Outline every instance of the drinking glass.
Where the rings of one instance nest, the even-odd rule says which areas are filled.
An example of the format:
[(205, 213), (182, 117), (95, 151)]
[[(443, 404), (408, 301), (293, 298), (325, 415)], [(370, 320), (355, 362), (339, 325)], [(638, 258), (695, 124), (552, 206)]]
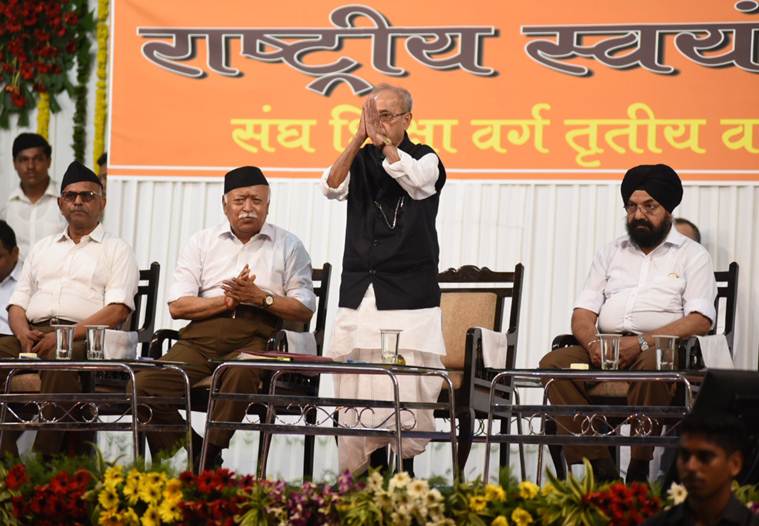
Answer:
[(381, 343), (381, 355), (382, 363), (391, 364), (396, 364), (397, 360), (398, 352), (400, 330), (390, 329), (380, 329)]
[(677, 337), (669, 335), (653, 335), (656, 352), (656, 358), (657, 370), (674, 370), (677, 346)]
[(55, 324), (50, 326), (56, 330), (56, 360), (71, 360), (73, 352), (73, 338), (75, 327), (74, 325), (67, 325)]
[(601, 354), (601, 368), (604, 370), (617, 370), (619, 367), (619, 350), (621, 334), (600, 334), (598, 335)]
[(105, 332), (108, 327), (107, 325), (86, 325), (87, 337), (87, 360), (104, 360), (104, 346)]

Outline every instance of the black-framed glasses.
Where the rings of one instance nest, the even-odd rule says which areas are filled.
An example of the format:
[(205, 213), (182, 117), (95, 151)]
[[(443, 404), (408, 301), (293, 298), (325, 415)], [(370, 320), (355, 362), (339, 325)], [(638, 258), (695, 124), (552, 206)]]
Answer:
[(409, 112), (393, 113), (384, 111), (379, 113), (379, 120), (383, 122), (390, 122), (397, 118), (398, 117), (402, 116), (408, 113)]
[(628, 215), (634, 215), (639, 208), (645, 215), (651, 215), (657, 211), (661, 205), (657, 203), (651, 202), (640, 204), (630, 202), (623, 206)]
[(78, 192), (70, 191), (66, 191), (61, 194), (61, 198), (65, 201), (70, 202), (75, 202), (78, 196), (83, 202), (87, 203), (92, 202), (95, 198), (100, 196), (101, 194), (91, 191), (84, 191)]

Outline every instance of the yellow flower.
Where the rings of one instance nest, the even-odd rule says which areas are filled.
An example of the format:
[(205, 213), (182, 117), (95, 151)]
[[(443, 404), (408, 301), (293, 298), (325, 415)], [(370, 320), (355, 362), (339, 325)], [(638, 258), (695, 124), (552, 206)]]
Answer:
[(519, 496), (523, 499), (530, 500), (536, 497), (541, 489), (537, 485), (532, 482), (528, 481), (524, 481), (519, 483), (518, 488)]
[(158, 508), (158, 513), (161, 521), (168, 523), (175, 522), (182, 518), (182, 513), (178, 505), (181, 499), (172, 499), (170, 500), (164, 500)]
[(124, 479), (123, 468), (120, 466), (112, 466), (107, 469), (104, 476), (104, 485), (109, 489), (115, 491), (116, 486), (123, 483)]
[(171, 498), (177, 496), (181, 496), (181, 490), (182, 484), (179, 479), (174, 478), (167, 481), (163, 492), (164, 498)]
[(158, 509), (154, 506), (149, 506), (142, 516), (141, 521), (141, 526), (160, 526), (160, 520)]
[(501, 485), (490, 483), (485, 486), (485, 496), (488, 501), (504, 501), (506, 498), (506, 494), (504, 490)]
[(121, 515), (114, 511), (108, 511), (101, 514), (98, 521), (98, 526), (122, 526), (123, 524), (120, 516)]
[(119, 499), (117, 493), (111, 489), (107, 488), (99, 493), (98, 498), (98, 502), (104, 510), (114, 510), (118, 507), (119, 503)]
[(498, 515), (491, 523), (491, 526), (508, 526), (508, 521), (506, 517), (502, 515)]
[(555, 487), (550, 483), (548, 483), (542, 488), (541, 493), (544, 497), (555, 492)]
[(160, 485), (156, 484), (150, 484), (144, 483), (139, 486), (138, 493), (139, 498), (143, 501), (149, 504), (157, 503), (160, 499), (162, 495), (162, 489)]
[(511, 519), (516, 526), (526, 526), (532, 523), (533, 519), (529, 512), (518, 506), (511, 514)]
[(147, 484), (152, 485), (163, 484), (166, 482), (167, 478), (166, 474), (164, 473), (151, 472), (144, 475), (143, 479), (145, 479)]
[(130, 505), (135, 505), (139, 499), (138, 492), (138, 483), (128, 478), (126, 483), (123, 489), (123, 493), (127, 500)]
[(471, 496), (469, 499), (469, 506), (471, 510), (477, 513), (483, 512), (486, 509), (488, 500), (483, 496)]
[(131, 526), (139, 526), (140, 522), (139, 518), (134, 510), (130, 508), (123, 513), (124, 524)]

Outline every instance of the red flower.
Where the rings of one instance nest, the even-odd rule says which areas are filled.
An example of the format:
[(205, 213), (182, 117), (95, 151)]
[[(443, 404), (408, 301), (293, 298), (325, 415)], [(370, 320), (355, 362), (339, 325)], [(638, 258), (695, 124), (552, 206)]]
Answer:
[(9, 490), (14, 491), (18, 489), (25, 483), (28, 481), (28, 478), (24, 464), (17, 464), (11, 468), (6, 477), (6, 485)]
[(26, 105), (26, 100), (24, 96), (22, 94), (14, 93), (15, 94), (11, 94), (11, 98), (12, 102), (16, 107), (20, 109), (25, 107)]

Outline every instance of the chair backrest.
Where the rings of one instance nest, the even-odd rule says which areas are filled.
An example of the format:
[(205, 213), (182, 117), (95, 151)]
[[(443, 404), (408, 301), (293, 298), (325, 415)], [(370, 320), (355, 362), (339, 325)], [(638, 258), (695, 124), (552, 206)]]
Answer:
[(160, 264), (157, 262), (153, 262), (148, 269), (142, 269), (139, 273), (139, 283), (137, 293), (134, 298), (135, 306), (134, 312), (130, 318), (128, 331), (137, 331), (138, 335), (138, 341), (141, 345), (140, 351), (142, 356), (148, 356), (150, 343), (154, 332), (158, 288), (160, 272)]
[(473, 327), (483, 327), (502, 333), (505, 301), (510, 298), (510, 303), (507, 332), (511, 337), (507, 367), (513, 367), (518, 331), (524, 266), (520, 263), (516, 265), (513, 272), (504, 272), (492, 271), (486, 267), (480, 268), (468, 264), (457, 269), (452, 268), (438, 274), (438, 279), (441, 289), (441, 308), (443, 320), (443, 331), (446, 353), (443, 362), (446, 367), (452, 369), (464, 369), (467, 331)]
[[(733, 349), (733, 343), (737, 297), (737, 287), (739, 266), (737, 262), (731, 262), (727, 271), (719, 271), (715, 272), (715, 279), (718, 285), (717, 292), (717, 296), (715, 300), (716, 317), (716, 321), (713, 328), (711, 329), (710, 334), (716, 334), (721, 329), (727, 340), (728, 346), (732, 355)], [(720, 323), (722, 313), (725, 323)], [(724, 303), (724, 309), (721, 307)]]
[(321, 356), (323, 345), (329, 296), (332, 265), (325, 262), (322, 268), (316, 268), (312, 269), (312, 280), (317, 302), (316, 312), (309, 322), (304, 324), (303, 323), (283, 322), (282, 328), (301, 332), (310, 331), (314, 333), (317, 345), (317, 354)]

